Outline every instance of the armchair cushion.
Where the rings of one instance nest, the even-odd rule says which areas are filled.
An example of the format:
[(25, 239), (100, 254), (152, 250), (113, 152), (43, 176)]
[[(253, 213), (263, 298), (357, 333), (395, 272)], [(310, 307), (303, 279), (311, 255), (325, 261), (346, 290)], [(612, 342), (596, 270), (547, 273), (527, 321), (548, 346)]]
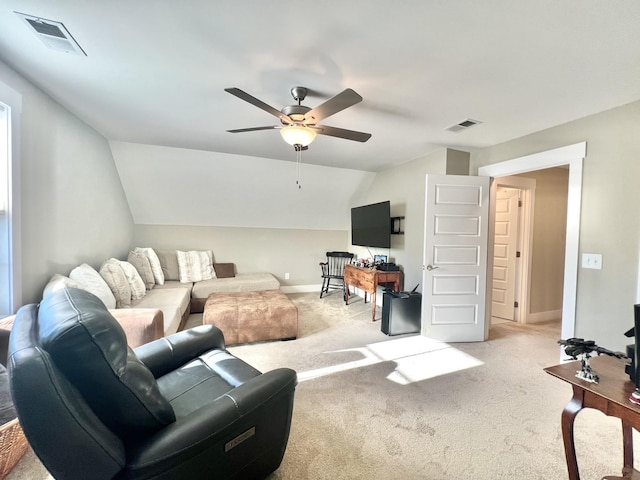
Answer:
[(97, 416), (112, 430), (122, 436), (135, 435), (154, 430), (175, 421), (175, 414), (170, 404), (161, 394), (152, 374), (127, 345), (127, 340), (123, 329), (104, 307), (97, 297), (82, 290), (70, 288), (56, 291), (43, 300), (38, 313), (39, 331), (42, 346), (50, 354), (58, 368), (74, 383)]

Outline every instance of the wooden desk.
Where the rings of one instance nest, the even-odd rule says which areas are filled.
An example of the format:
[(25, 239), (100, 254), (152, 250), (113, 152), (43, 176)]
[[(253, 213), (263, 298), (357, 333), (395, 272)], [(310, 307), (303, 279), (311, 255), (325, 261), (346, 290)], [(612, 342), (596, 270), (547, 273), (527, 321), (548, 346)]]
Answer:
[(614, 416), (621, 419), (623, 439), (623, 454), (624, 460), (622, 472), (623, 476), (605, 476), (603, 480), (625, 479), (640, 480), (640, 472), (633, 468), (633, 447), (632, 428), (640, 431), (640, 406), (631, 403), (628, 399), (630, 395), (635, 389), (635, 385), (624, 371), (625, 362), (610, 356), (601, 356), (590, 359), (591, 367), (599, 377), (599, 384), (587, 382), (575, 376), (576, 371), (580, 369), (580, 360), (543, 369), (548, 373), (571, 384), (573, 389), (573, 397), (565, 407), (562, 413), (561, 421), (566, 460), (570, 480), (580, 480), (576, 457), (573, 430), (575, 417), (584, 408), (593, 408), (599, 410), (609, 416)]
[(371, 299), (372, 303), (372, 321), (375, 321), (376, 305), (376, 293), (378, 285), (386, 285), (393, 284), (393, 290), (397, 292), (401, 291), (402, 285), (402, 271), (385, 271), (359, 267), (349, 264), (344, 267), (345, 297), (345, 302), (348, 306), (349, 294), (349, 285), (360, 289), (365, 292), (365, 303), (366, 301), (366, 292), (372, 295)]

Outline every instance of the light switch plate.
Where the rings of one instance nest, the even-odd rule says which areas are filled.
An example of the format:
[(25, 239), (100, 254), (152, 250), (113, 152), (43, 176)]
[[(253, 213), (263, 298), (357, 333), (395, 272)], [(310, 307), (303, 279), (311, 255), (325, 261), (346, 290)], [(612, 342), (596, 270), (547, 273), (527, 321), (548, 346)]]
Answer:
[(582, 268), (595, 269), (602, 269), (602, 254), (582, 253)]

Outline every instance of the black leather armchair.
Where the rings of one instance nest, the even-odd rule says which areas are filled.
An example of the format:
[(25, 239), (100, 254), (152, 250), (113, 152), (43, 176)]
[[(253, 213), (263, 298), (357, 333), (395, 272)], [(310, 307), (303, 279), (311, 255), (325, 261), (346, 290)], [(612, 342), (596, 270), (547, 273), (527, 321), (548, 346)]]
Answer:
[(160, 339), (132, 350), (127, 344), (124, 332), (97, 297), (83, 290), (65, 289), (52, 293), (39, 305), (29, 305), (21, 308), (16, 317), (10, 339), (8, 364), (12, 393), (18, 416), (31, 446), (45, 466), (56, 479), (132, 479), (263, 478), (280, 466), (288, 440), (297, 374), (291, 369), (279, 369), (263, 374), (226, 351), (222, 333), (215, 326), (201, 326)]

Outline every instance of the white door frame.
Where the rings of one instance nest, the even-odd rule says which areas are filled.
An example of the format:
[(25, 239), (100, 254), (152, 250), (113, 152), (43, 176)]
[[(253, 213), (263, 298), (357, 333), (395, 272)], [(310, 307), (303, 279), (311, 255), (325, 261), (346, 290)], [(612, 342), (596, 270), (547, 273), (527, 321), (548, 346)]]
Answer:
[[(586, 141), (571, 145), (481, 167), (477, 170), (479, 176), (500, 177), (567, 165), (569, 166), (566, 243), (564, 277), (562, 317), (561, 338), (570, 338), (574, 336), (577, 298), (577, 282), (579, 259), (580, 216), (581, 206), (583, 161), (586, 155)], [(491, 289), (486, 289), (490, 296)]]

